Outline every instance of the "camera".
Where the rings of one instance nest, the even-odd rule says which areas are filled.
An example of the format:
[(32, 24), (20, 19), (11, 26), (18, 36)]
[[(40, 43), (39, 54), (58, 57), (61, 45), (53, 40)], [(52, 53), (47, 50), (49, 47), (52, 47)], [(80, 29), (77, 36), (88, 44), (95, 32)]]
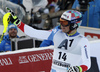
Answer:
[(41, 16), (42, 15), (38, 12), (33, 13), (33, 9), (31, 9), (31, 18), (30, 22), (33, 24), (40, 24), (42, 20)]
[(78, 0), (80, 5), (80, 11), (85, 12), (87, 10), (89, 3), (90, 2), (94, 0)]
[(39, 12), (35, 12), (37, 13), (34, 13), (33, 18), (33, 23), (38, 24), (40, 24), (42, 20), (41, 16)]

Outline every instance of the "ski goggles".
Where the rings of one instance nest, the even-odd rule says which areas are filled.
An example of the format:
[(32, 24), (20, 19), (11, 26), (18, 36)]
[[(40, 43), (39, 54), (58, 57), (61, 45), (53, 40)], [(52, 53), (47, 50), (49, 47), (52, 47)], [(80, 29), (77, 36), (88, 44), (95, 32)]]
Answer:
[(60, 18), (60, 24), (65, 27), (69, 26), (71, 24), (75, 24), (77, 22), (82, 20), (82, 17), (76, 19), (69, 21), (68, 21), (64, 19)]
[(60, 24), (65, 27), (69, 26), (69, 22), (60, 18)]

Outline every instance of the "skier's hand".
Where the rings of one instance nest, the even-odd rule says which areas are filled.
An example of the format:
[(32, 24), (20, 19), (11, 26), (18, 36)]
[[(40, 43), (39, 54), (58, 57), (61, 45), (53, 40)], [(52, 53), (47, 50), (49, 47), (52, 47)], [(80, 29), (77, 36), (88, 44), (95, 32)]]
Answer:
[(17, 26), (17, 25), (21, 23), (21, 20), (19, 19), (18, 18), (15, 14), (11, 9), (7, 8), (8, 12), (12, 13), (11, 14), (10, 19), (11, 22)]
[(68, 67), (68, 71), (66, 72), (82, 72), (82, 68), (79, 66), (71, 66), (73, 67)]
[(10, 21), (17, 26), (17, 25), (21, 23), (21, 21), (20, 18), (19, 20), (17, 16), (13, 16), (11, 15)]

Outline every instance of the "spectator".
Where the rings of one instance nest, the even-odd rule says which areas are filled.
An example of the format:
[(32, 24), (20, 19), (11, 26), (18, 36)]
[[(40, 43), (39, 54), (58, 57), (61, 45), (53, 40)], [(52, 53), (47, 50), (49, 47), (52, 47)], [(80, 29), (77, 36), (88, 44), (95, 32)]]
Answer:
[(26, 13), (26, 9), (24, 5), (23, 4), (23, 0), (8, 0), (10, 1), (21, 6), (25, 11)]
[(10, 39), (13, 38), (19, 38), (19, 36), (17, 36), (18, 29), (17, 28), (14, 24), (9, 24), (8, 27), (8, 31), (7, 29), (8, 33), (8, 34), (3, 37), (3, 39), (0, 44), (0, 52), (5, 52), (13, 50), (11, 48), (11, 44)]
[[(53, 29), (52, 18), (51, 20), (50, 18), (46, 20), (44, 24), (43, 29), (48, 29), (49, 31), (52, 27)], [(44, 13), (50, 14), (48, 13), (54, 13), (55, 11), (55, 5), (54, 4), (50, 4), (48, 8), (44, 10)]]
[(55, 11), (55, 5), (54, 4), (50, 4), (44, 11), (44, 13), (48, 14), (49, 13), (54, 13)]
[(53, 2), (57, 2), (59, 0), (48, 0), (48, 5), (49, 5)]
[[(100, 1), (100, 0), (94, 0), (90, 2), (89, 3), (89, 9), (83, 14), (83, 18), (81, 26), (85, 26), (89, 27), (100, 28), (100, 3), (99, 5)], [(79, 9), (79, 5), (80, 7), (78, 0), (75, 0), (74, 4), (73, 4), (72, 8), (76, 8)]]
[[(44, 39), (44, 38), (47, 39), (44, 37), (48, 37), (48, 39), (51, 43), (51, 40), (54, 44), (54, 50), (52, 64), (51, 72), (73, 72), (71, 71), (76, 72), (83, 72), (87, 71), (90, 67), (91, 64), (90, 59), (90, 45), (88, 41), (84, 36), (77, 32), (77, 28), (80, 26), (82, 19), (82, 14), (80, 12), (73, 10), (69, 10), (65, 11), (62, 15), (60, 19), (60, 23), (61, 25), (56, 27), (56, 28), (53, 29), (50, 35), (48, 33), (47, 31), (43, 31), (42, 29), (42, 31), (34, 29), (23, 23), (17, 18), (15, 19), (16, 16), (14, 16), (9, 20), (13, 23), (19, 28), (26, 34), (33, 37)], [(4, 16), (6, 16), (5, 14)], [(47, 36), (49, 35), (49, 37)]]
[(55, 11), (55, 6), (52, 4), (50, 4), (49, 9), (49, 13), (54, 13)]
[(74, 2), (74, 0), (58, 0), (57, 5), (59, 6), (60, 10), (64, 10), (71, 9)]
[[(56, 2), (53, 2), (47, 6), (44, 10), (44, 13), (48, 13), (46, 14), (56, 12), (60, 10), (60, 9)], [(51, 12), (52, 11), (54, 12)]]

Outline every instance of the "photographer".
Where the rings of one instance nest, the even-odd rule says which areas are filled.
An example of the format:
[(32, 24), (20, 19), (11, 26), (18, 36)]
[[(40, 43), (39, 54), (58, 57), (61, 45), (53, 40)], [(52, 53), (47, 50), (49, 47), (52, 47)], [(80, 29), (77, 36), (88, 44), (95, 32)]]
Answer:
[[(28, 25), (36, 29), (42, 29), (41, 26), (42, 20), (41, 15), (39, 11), (35, 12), (34, 13), (32, 8), (31, 11), (31, 17), (30, 21)], [(38, 27), (39, 26), (41, 27)]]
[[(85, 26), (89, 27), (100, 28), (100, 3), (99, 5), (100, 1), (100, 0), (90, 0), (92, 1), (88, 1), (89, 5), (88, 4), (87, 7), (87, 12), (86, 10), (83, 14), (83, 20), (81, 26)], [(88, 0), (81, 0), (79, 1), (79, 0), (75, 0), (74, 4), (73, 4), (72, 8), (79, 9), (81, 10), (83, 8), (80, 8), (82, 4), (78, 4), (80, 3), (80, 1), (82, 2), (82, 1), (87, 3), (87, 1)], [(83, 7), (86, 7), (85, 3), (84, 5), (83, 3)], [(89, 6), (89, 9), (88, 7)]]

